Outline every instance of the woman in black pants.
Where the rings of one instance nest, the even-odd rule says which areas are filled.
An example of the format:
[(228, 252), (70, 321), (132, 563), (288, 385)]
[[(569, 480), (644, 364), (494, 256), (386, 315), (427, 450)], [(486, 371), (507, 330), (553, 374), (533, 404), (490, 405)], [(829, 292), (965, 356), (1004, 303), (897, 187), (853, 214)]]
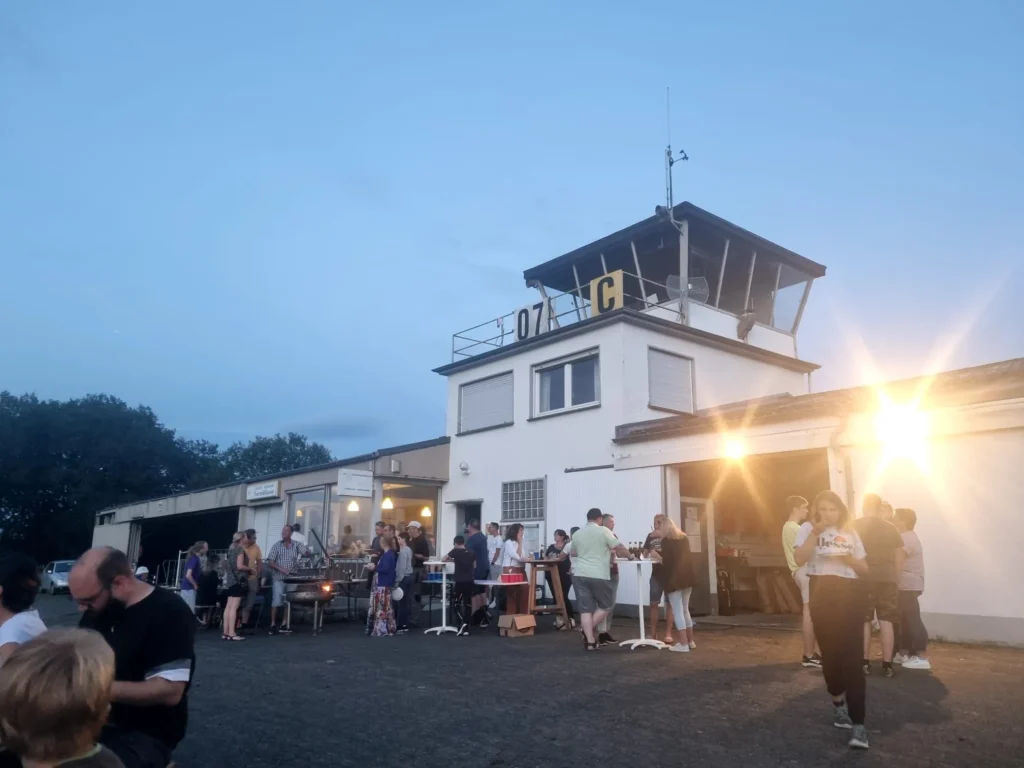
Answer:
[(806, 564), (810, 580), (810, 611), (817, 640), (821, 650), (822, 665), (826, 686), (833, 699), (834, 727), (851, 730), (850, 747), (868, 749), (868, 740), (865, 725), (865, 680), (862, 666), (864, 601), (863, 588), (857, 576), (867, 573), (864, 545), (850, 524), (849, 510), (839, 496), (831, 491), (821, 491), (811, 505), (812, 530), (798, 535), (794, 557), (798, 565)]
[[(545, 554), (548, 559), (559, 559), (558, 569), (562, 595), (569, 622), (567, 626), (559, 626), (560, 618), (555, 621), (559, 629), (569, 629), (575, 627), (574, 608), (569, 599), (569, 592), (572, 586), (571, 565), (566, 547), (569, 541), (569, 537), (563, 529), (557, 529), (554, 533), (554, 543), (549, 546)], [(554, 599), (553, 585), (547, 579), (548, 588), (552, 590), (552, 598)]]

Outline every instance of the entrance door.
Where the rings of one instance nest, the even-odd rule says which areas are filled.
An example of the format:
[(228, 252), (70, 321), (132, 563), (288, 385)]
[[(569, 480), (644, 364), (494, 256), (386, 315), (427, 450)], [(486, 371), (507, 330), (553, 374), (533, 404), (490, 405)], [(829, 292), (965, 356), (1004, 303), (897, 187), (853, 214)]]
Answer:
[(463, 535), (467, 524), (471, 520), (476, 520), (482, 527), (481, 514), (481, 502), (460, 502), (456, 504), (456, 535)]
[(708, 615), (712, 613), (711, 588), (709, 568), (709, 547), (713, 545), (708, 539), (707, 509), (709, 502), (705, 499), (683, 497), (680, 501), (679, 525), (686, 532), (690, 539), (690, 545), (696, 569), (697, 583), (691, 594), (690, 609), (692, 615)]

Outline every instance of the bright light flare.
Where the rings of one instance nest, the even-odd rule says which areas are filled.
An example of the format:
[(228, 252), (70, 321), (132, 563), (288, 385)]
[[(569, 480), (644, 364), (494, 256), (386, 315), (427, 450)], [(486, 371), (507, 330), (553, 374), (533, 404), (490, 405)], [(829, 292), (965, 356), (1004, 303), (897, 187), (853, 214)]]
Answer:
[(879, 408), (874, 421), (876, 438), (881, 445), (883, 466), (897, 459), (908, 459), (922, 469), (927, 468), (930, 431), (930, 421), (928, 413), (920, 409), (918, 402), (898, 403), (894, 402), (883, 393), (879, 391)]
[(359, 503), (353, 499), (347, 506), (347, 511), (351, 513), (356, 513), (360, 511)]
[(727, 438), (725, 444), (725, 456), (732, 461), (738, 461), (744, 458), (747, 452), (746, 447), (742, 440), (735, 438)]

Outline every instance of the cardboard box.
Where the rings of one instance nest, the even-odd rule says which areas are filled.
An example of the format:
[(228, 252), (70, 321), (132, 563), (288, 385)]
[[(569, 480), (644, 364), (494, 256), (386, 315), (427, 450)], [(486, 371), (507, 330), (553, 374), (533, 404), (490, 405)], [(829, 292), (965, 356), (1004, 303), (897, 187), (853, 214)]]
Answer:
[(499, 617), (499, 635), (505, 637), (516, 637), (531, 636), (535, 634), (536, 625), (536, 621), (535, 617), (531, 615), (518, 614), (512, 615), (506, 614)]

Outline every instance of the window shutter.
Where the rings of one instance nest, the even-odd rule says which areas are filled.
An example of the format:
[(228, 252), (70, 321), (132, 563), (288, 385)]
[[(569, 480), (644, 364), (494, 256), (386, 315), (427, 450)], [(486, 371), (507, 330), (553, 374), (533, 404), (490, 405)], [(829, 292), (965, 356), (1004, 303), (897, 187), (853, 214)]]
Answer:
[(692, 377), (692, 363), (691, 359), (648, 348), (649, 388), (649, 406), (685, 413), (694, 413)]
[(460, 406), (459, 433), (513, 423), (513, 373), (504, 374), (460, 386)]

